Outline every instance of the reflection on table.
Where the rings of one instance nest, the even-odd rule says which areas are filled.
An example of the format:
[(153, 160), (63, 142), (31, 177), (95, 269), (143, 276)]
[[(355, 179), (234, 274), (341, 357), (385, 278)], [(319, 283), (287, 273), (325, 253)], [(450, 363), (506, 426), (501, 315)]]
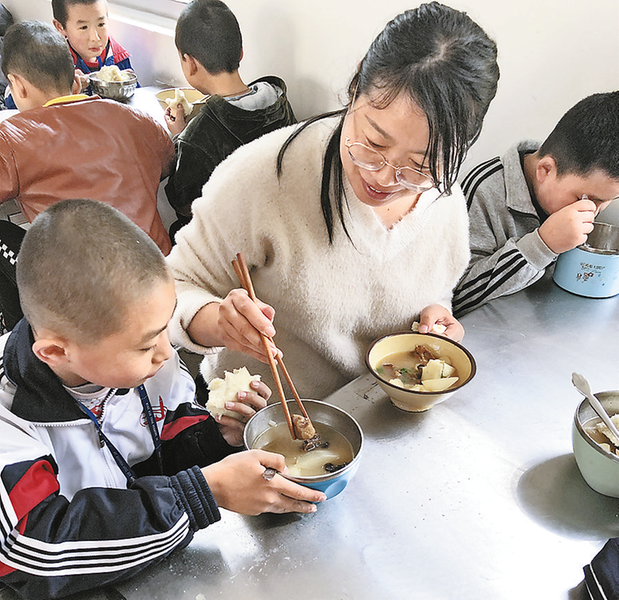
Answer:
[[(581, 397), (570, 382), (574, 369), (588, 376), (595, 391), (619, 388), (615, 365), (619, 350), (619, 304), (617, 298), (594, 300), (570, 295), (547, 278), (524, 292), (495, 301), (462, 318), (467, 331), (464, 342), (477, 360), (478, 374), (465, 388), (427, 413), (413, 414), (398, 411), (368, 376), (357, 379), (327, 399), (350, 412), (362, 424), (366, 445), (359, 470), (343, 493), (321, 505), (315, 515), (242, 517), (225, 511), (221, 522), (197, 534), (191, 545), (114, 590), (129, 600), (212, 599), (323, 599), (504, 600), (581, 598), (582, 570), (609, 537), (619, 536), (619, 500), (602, 496), (589, 489), (579, 474), (572, 454), (570, 432), (573, 415)], [(92, 594), (79, 599), (100, 600), (108, 596)]]

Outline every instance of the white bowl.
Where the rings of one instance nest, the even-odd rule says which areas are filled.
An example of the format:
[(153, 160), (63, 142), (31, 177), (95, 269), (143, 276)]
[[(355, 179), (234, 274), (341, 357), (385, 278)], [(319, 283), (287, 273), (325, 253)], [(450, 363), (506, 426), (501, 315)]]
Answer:
[[(192, 108), (192, 112), (189, 116), (190, 120), (200, 111), (194, 108), (195, 103), (204, 98), (203, 94), (194, 88), (190, 87), (181, 87), (177, 89), (181, 89)], [(158, 100), (161, 107), (165, 110), (168, 106), (166, 99), (174, 99), (176, 88), (168, 88), (159, 91), (155, 95)]]
[[(596, 491), (607, 496), (619, 498), (619, 456), (610, 453), (605, 450), (584, 431), (585, 426), (601, 421), (586, 399), (580, 403), (575, 414), (572, 429), (572, 438), (574, 454), (578, 467), (583, 477), (589, 486)], [(607, 391), (595, 394), (611, 417), (619, 412), (619, 391)]]
[[(470, 352), (462, 345), (446, 337), (430, 333), (424, 334), (407, 331), (387, 335), (374, 341), (370, 346), (366, 354), (365, 361), (368, 368), (380, 386), (390, 398), (393, 404), (403, 410), (411, 412), (420, 412), (428, 410), (435, 405), (443, 401), (460, 389), (473, 378), (476, 372), (476, 363)], [(395, 352), (413, 351), (417, 345), (424, 345), (429, 349), (439, 358), (449, 358), (449, 362), (456, 368), (459, 380), (456, 384), (444, 391), (438, 392), (417, 391), (406, 389), (390, 383), (387, 379), (378, 374), (376, 370), (384, 357)]]

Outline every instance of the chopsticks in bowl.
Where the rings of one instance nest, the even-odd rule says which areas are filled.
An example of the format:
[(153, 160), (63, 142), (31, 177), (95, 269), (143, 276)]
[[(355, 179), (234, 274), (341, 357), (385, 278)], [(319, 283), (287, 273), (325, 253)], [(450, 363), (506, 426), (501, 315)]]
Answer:
[[(269, 342), (273, 342), (272, 338), (266, 335), (261, 333), (262, 341), (268, 358), (269, 364), (290, 432), (292, 439), (297, 439), (295, 428), (292, 419), (287, 403), (281, 380), (277, 368), (278, 363), (295, 400), (302, 414), (307, 420), (311, 424), (309, 416), (301, 400), (282, 358), (281, 356), (276, 361), (271, 351), (271, 347)], [(246, 290), (253, 302), (258, 302), (255, 293), (246, 261), (242, 253), (238, 253), (232, 263), (242, 287)]]

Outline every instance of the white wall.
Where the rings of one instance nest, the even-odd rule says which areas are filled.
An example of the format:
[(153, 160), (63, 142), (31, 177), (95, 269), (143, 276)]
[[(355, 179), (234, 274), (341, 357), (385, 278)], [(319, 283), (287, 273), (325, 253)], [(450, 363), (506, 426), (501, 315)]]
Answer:
[[(565, 111), (581, 98), (595, 92), (619, 89), (619, 0), (444, 0), (452, 6), (466, 11), (497, 41), (502, 75), (497, 96), (490, 108), (481, 138), (471, 151), (467, 166), (499, 153), (515, 141), (524, 138), (543, 139)], [(374, 37), (391, 17), (417, 3), (394, 0), (227, 0), (238, 18), (243, 32), (245, 56), (240, 72), (247, 81), (268, 73), (280, 75), (288, 84), (291, 101), (300, 119), (338, 106), (338, 97), (343, 91), (355, 67)], [(133, 54), (133, 62), (143, 84), (153, 84), (157, 81), (179, 85), (182, 79), (172, 38), (174, 22), (163, 18), (153, 22), (146, 28), (136, 27), (132, 20), (139, 20), (134, 13), (120, 11), (111, 5), (111, 31)], [(17, 18), (51, 19), (49, 0), (1, 0)]]

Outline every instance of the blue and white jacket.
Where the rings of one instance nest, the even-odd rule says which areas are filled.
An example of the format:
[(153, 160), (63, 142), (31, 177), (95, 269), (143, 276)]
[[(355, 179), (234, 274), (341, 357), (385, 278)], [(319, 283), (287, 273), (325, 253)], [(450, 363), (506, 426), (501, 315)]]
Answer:
[(195, 402), (195, 383), (176, 353), (155, 376), (145, 383), (162, 445), (162, 474), (154, 450), (154, 444), (137, 390), (101, 390), (107, 397), (100, 422), (104, 435), (119, 450), (137, 477), (129, 484), (106, 445), (101, 443), (97, 429), (53, 372), (32, 353), (32, 330), (23, 319), (11, 333), (0, 338), (0, 570), (0, 581), (28, 599), (55, 598), (122, 580), (140, 571), (191, 541), (194, 532), (220, 520), (219, 510), (199, 468), (237, 451), (226, 443), (209, 413)]

